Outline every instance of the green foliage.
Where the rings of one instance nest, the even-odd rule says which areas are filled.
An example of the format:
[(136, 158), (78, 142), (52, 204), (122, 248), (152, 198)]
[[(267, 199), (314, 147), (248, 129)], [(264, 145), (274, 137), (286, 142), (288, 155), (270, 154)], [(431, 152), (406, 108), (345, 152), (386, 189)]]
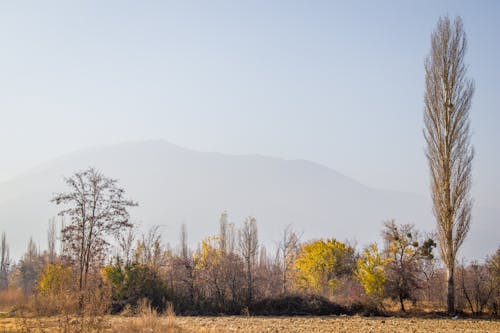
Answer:
[(363, 253), (357, 261), (357, 269), (355, 274), (358, 280), (359, 280), (367, 295), (372, 295), (379, 298), (383, 296), (384, 290), (384, 285), (386, 281), (385, 268), (387, 264), (387, 260), (383, 256), (378, 249), (377, 244), (373, 243), (368, 247), (364, 249)]
[(385, 241), (385, 255), (388, 261), (386, 268), (386, 276), (387, 278), (385, 287), (386, 295), (399, 301), (403, 312), (405, 311), (404, 300), (410, 300), (416, 302), (416, 291), (423, 285), (423, 265), (424, 261), (433, 259), (433, 250), (436, 244), (432, 238), (422, 241), (413, 225), (409, 224), (405, 224), (397, 225), (393, 219), (385, 223), (385, 228), (383, 232), (383, 236)]
[(302, 245), (297, 257), (295, 264), (295, 268), (297, 271), (297, 286), (302, 289), (318, 292), (325, 294), (333, 292), (338, 286), (339, 278), (352, 273), (355, 261), (354, 256), (355, 251), (352, 247), (334, 239), (328, 239), (326, 240), (320, 240), (306, 243)]
[(112, 311), (121, 311), (127, 303), (134, 307), (137, 306), (138, 302), (143, 299), (148, 299), (153, 307), (157, 309), (162, 309), (166, 306), (167, 288), (164, 281), (155, 270), (146, 265), (135, 263), (122, 268), (118, 265), (108, 266), (103, 269), (102, 274), (105, 282), (111, 286), (112, 290)]

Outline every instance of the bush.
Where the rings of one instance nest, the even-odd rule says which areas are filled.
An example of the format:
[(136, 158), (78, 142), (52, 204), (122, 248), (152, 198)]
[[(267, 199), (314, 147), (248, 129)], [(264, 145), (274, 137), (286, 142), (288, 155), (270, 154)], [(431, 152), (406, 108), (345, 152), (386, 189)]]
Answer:
[(314, 295), (309, 296), (295, 295), (287, 295), (276, 298), (267, 298), (254, 303), (250, 309), (250, 313), (253, 315), (272, 316), (279, 316), (320, 315), (334, 315), (349, 314), (351, 313), (350, 309), (332, 302), (323, 297)]
[(112, 302), (111, 309), (112, 313), (117, 313), (122, 311), (128, 303), (133, 309), (138, 307), (140, 300), (147, 299), (155, 310), (162, 311), (165, 309), (167, 297), (167, 289), (163, 280), (156, 271), (145, 265), (139, 264), (131, 264), (122, 269), (119, 265), (106, 267), (103, 271), (103, 275), (107, 283), (111, 286), (112, 294)]

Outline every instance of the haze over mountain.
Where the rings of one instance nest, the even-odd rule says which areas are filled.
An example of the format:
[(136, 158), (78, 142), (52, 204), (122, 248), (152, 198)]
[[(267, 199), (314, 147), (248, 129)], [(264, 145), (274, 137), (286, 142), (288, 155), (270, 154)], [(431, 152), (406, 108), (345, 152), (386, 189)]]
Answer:
[[(257, 217), (260, 241), (273, 248), (286, 224), (292, 224), (302, 235), (303, 240), (326, 237), (355, 241), (360, 245), (379, 240), (383, 221), (394, 217), (400, 223), (414, 223), (420, 231), (430, 231), (435, 227), (429, 200), (417, 195), (369, 188), (324, 166), (301, 160), (289, 160), (253, 155), (241, 156), (192, 151), (163, 141), (145, 141), (92, 148), (70, 153), (46, 163), (10, 181), (0, 184), (0, 230), (6, 230), (13, 257), (21, 255), (30, 236), (44, 248), (48, 220), (57, 214), (59, 208), (49, 201), (53, 193), (66, 190), (63, 178), (92, 165), (108, 176), (117, 178), (129, 197), (139, 202), (139, 207), (131, 209), (132, 220), (140, 223), (142, 231), (153, 225), (164, 226), (159, 230), (174, 247), (177, 243), (181, 223), (186, 222), (190, 244), (194, 245), (203, 238), (217, 233), (220, 213), (227, 209), (230, 221), (238, 225), (248, 215)], [(472, 228), (461, 252), (461, 256), (480, 259), (496, 250), (500, 236), (495, 224), (499, 210), (474, 207)]]

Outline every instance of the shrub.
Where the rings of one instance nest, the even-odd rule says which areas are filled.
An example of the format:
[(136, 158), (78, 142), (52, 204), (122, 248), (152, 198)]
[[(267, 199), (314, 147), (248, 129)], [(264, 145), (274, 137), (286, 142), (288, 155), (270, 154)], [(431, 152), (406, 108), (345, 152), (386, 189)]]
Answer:
[(250, 310), (252, 315), (290, 316), (305, 315), (333, 315), (350, 314), (350, 309), (329, 301), (324, 297), (313, 295), (308, 296), (298, 295), (286, 295), (276, 298), (267, 298), (254, 303)]
[(165, 308), (167, 296), (167, 289), (164, 281), (155, 270), (151, 269), (149, 266), (135, 263), (122, 268), (118, 265), (114, 266), (109, 266), (103, 269), (103, 275), (106, 283), (111, 286), (112, 300), (111, 309), (113, 313), (117, 313), (123, 310), (128, 303), (134, 309), (139, 305), (139, 301), (146, 298), (150, 303), (151, 307), (162, 312)]

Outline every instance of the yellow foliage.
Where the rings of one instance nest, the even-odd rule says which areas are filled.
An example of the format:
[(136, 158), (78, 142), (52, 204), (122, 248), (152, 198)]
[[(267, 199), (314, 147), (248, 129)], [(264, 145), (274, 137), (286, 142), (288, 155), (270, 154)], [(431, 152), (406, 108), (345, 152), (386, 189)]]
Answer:
[(356, 276), (364, 288), (366, 293), (366, 294), (381, 297), (384, 291), (383, 287), (386, 280), (384, 269), (388, 262), (378, 250), (377, 244), (373, 243), (363, 251), (363, 253), (357, 262)]
[(334, 239), (325, 239), (306, 243), (302, 245), (297, 257), (294, 268), (297, 270), (297, 286), (301, 288), (323, 293), (332, 292), (338, 287), (338, 278), (344, 274), (349, 273), (350, 269), (350, 260), (354, 252), (353, 248), (345, 244)]
[(65, 267), (60, 264), (47, 264), (44, 268), (39, 278), (37, 288), (38, 292), (47, 295), (53, 295), (65, 291), (69, 290), (73, 284), (73, 272), (71, 267)]
[(220, 263), (222, 255), (222, 250), (218, 246), (219, 238), (215, 236), (211, 236), (213, 237), (208, 237), (203, 240), (201, 244), (201, 249), (195, 252), (193, 256), (194, 257), (195, 267), (197, 270), (201, 270), (207, 267), (214, 266)]

